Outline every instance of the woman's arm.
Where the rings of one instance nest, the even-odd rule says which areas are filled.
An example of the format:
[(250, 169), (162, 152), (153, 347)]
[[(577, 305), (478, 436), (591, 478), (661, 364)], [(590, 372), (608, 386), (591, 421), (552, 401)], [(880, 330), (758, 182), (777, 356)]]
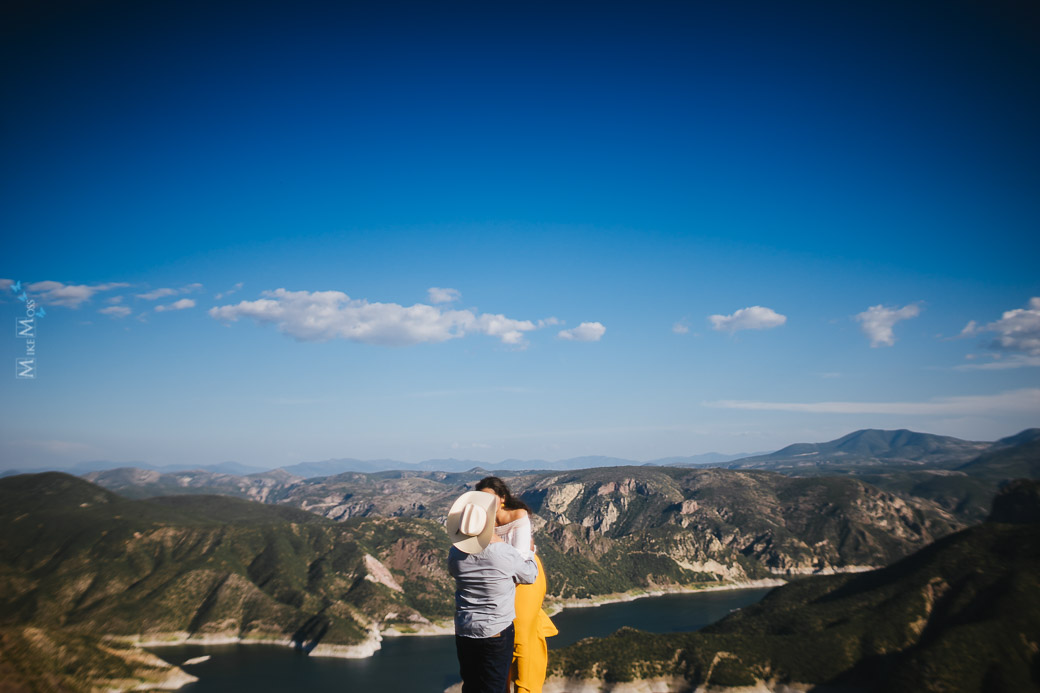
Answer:
[(529, 558), (533, 557), (534, 551), (534, 546), (532, 534), (532, 524), (529, 517), (525, 511), (519, 522), (517, 521), (511, 533), (510, 542), (525, 558)]

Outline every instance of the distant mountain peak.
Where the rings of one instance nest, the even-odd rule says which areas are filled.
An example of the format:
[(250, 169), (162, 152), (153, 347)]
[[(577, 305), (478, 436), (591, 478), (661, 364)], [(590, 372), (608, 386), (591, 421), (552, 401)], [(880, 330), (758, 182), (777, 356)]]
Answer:
[(861, 464), (917, 464), (934, 463), (950, 469), (973, 458), (990, 447), (990, 443), (962, 440), (954, 437), (918, 432), (907, 429), (861, 429), (830, 441), (819, 443), (795, 443), (770, 454), (742, 459), (729, 466), (736, 467), (768, 468)]
[(1028, 428), (1012, 436), (1006, 437), (996, 441), (996, 444), (1003, 445), (1019, 445), (1032, 442), (1040, 439), (1040, 428)]

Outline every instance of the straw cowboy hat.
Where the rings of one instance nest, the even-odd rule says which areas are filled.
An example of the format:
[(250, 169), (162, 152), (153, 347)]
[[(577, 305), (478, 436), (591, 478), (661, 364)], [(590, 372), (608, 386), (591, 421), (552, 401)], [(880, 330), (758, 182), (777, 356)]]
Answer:
[(494, 530), (498, 499), (495, 495), (481, 491), (471, 491), (465, 493), (456, 500), (449, 511), (446, 523), (447, 532), (454, 546), (464, 552), (473, 554), (482, 552), (491, 541)]

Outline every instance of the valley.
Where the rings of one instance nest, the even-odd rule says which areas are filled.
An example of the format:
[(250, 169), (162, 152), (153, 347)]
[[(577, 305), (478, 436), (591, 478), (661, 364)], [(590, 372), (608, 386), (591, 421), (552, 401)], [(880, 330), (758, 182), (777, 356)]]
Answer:
[[(356, 472), (306, 479), (278, 470), (255, 475), (122, 469), (92, 472), (83, 479), (56, 472), (0, 478), (0, 620), (7, 681), (22, 681), (28, 691), (44, 676), (35, 662), (64, 662), (51, 690), (87, 690), (94, 685), (173, 687), (188, 675), (140, 649), (154, 643), (279, 642), (318, 654), (363, 657), (376, 650), (385, 634), (450, 631), (453, 584), (445, 569), (443, 523), (450, 502), (488, 472), (478, 468), (463, 472), (410, 471)], [(782, 594), (823, 594), (872, 581), (870, 569), (897, 565), (964, 535), (1011, 477), (1036, 477), (1038, 430), (1030, 429), (1009, 443), (956, 445), (945, 463), (935, 447), (912, 436), (881, 436), (890, 448), (873, 447), (873, 462), (821, 471), (825, 467), (760, 469), (728, 462), (706, 467), (623, 466), (562, 471), (528, 471), (505, 476), (510, 486), (536, 513), (536, 540), (548, 576), (547, 606), (621, 599), (629, 595), (795, 580)], [(714, 682), (760, 680), (775, 654), (741, 655), (745, 674), (723, 675), (734, 665), (691, 664), (681, 671), (658, 664), (603, 662), (606, 643), (570, 647), (553, 663), (557, 677), (587, 676), (592, 669), (611, 677), (680, 676)], [(822, 681), (839, 676), (836, 668), (818, 672), (783, 663), (788, 681)], [(763, 604), (809, 605), (810, 599), (769, 597)], [(873, 632), (873, 606), (863, 611), (861, 631)], [(790, 606), (803, 618), (814, 619), (808, 606)], [(902, 457), (885, 457), (885, 450), (903, 444)]]

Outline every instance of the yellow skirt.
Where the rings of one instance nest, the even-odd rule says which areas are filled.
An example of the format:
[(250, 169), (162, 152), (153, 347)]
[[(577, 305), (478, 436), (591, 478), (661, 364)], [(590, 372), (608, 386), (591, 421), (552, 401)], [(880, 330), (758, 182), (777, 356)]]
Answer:
[(515, 682), (514, 693), (540, 693), (544, 682), (547, 663), (547, 647), (546, 638), (556, 635), (558, 631), (547, 614), (542, 609), (542, 604), (546, 591), (546, 582), (542, 563), (536, 553), (535, 560), (538, 566), (538, 576), (535, 582), (529, 585), (521, 584), (516, 587), (515, 609), (516, 613), (514, 624), (515, 633), (513, 666), (511, 674), (511, 681)]

